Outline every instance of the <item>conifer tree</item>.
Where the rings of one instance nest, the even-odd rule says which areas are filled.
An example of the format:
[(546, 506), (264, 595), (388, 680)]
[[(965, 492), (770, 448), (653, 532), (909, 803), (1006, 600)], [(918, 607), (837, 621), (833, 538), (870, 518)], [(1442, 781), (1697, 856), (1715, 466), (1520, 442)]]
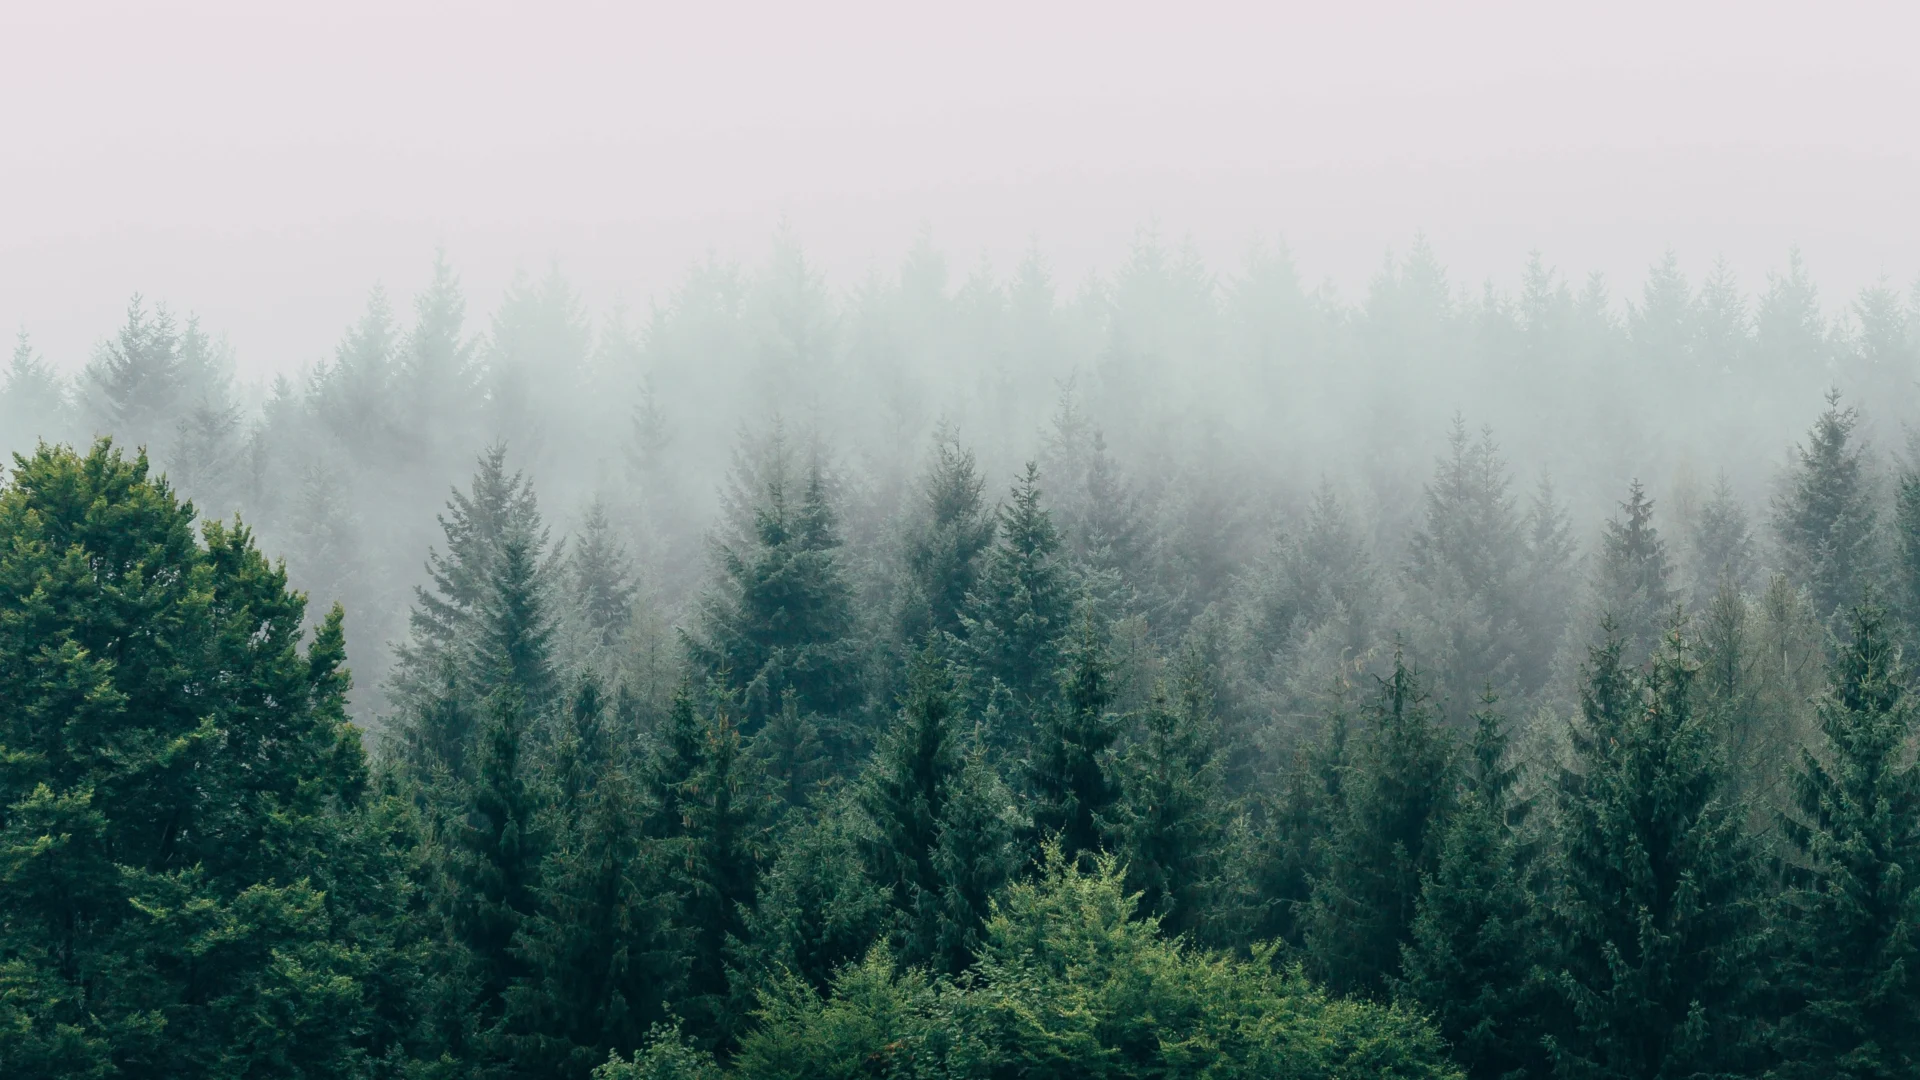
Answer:
[(961, 633), (961, 613), (979, 575), (981, 557), (993, 540), (997, 525), (982, 500), (983, 479), (977, 470), (973, 453), (948, 438), (939, 442), (919, 488), (921, 505), (907, 541), (906, 561), (911, 587), (901, 621), (902, 640), (917, 641), (929, 632), (953, 635)]
[(882, 741), (863, 778), (859, 800), (873, 826), (864, 853), (872, 877), (888, 895), (895, 914), (891, 951), (904, 966), (924, 965), (937, 956), (942, 889), (933, 858), (945, 815), (964, 761), (959, 699), (950, 667), (929, 647), (914, 656), (899, 717)]
[(842, 565), (836, 515), (830, 499), (824, 464), (816, 456), (796, 479), (783, 437), (777, 430), (756, 475), (742, 476), (748, 521), (745, 537), (716, 546), (716, 581), (700, 605), (695, 627), (683, 637), (695, 666), (742, 694), (745, 706), (740, 722), (747, 733), (755, 732), (780, 708), (786, 690), (794, 691), (801, 716), (818, 719), (842, 754), (855, 735), (850, 726), (859, 695), (852, 596)]
[(1438, 860), (1442, 832), (1451, 809), (1456, 767), (1453, 747), (1418, 676), (1397, 652), (1392, 672), (1382, 681), (1343, 793), (1344, 812), (1333, 824), (1323, 873), (1313, 882), (1304, 935), (1310, 970), (1336, 992), (1361, 996), (1380, 995), (1399, 968), (1401, 950), (1410, 938), (1423, 876), (1432, 872)]
[(1003, 750), (1024, 742), (1043, 700), (1051, 694), (1070, 611), (1059, 537), (1049, 513), (1041, 504), (1037, 465), (1030, 462), (998, 516), (999, 538), (987, 554), (975, 590), (968, 594), (961, 622), (965, 632), (966, 655), (999, 722), (989, 734)]
[(1415, 640), (1435, 670), (1435, 687), (1445, 708), (1463, 720), (1483, 687), (1528, 689), (1517, 685), (1523, 625), (1515, 594), (1523, 551), (1522, 525), (1503, 460), (1488, 430), (1476, 442), (1469, 435), (1463, 419), (1455, 417), (1448, 450), (1427, 487), (1425, 521), (1411, 539), (1410, 597), (1419, 630)]
[(1791, 1007), (1779, 1030), (1781, 1077), (1889, 1078), (1913, 1075), (1920, 1065), (1920, 884), (1911, 869), (1920, 865), (1920, 773), (1909, 757), (1916, 722), (1909, 675), (1881, 610), (1869, 603), (1851, 612), (1849, 632), (1831, 666), (1828, 690), (1819, 702), (1820, 741), (1802, 750), (1794, 778), (1793, 810), (1785, 819), (1796, 879), (1786, 895), (1787, 941), (1780, 979)]
[(675, 792), (682, 817), (668, 877), (678, 899), (676, 921), (684, 937), (684, 989), (675, 1009), (688, 1023), (689, 1033), (713, 1046), (723, 1045), (736, 1034), (734, 1027), (740, 1017), (730, 1006), (732, 944), (747, 935), (747, 921), (757, 900), (760, 877), (767, 858), (771, 805), (755, 760), (747, 754), (731, 711), (730, 695), (716, 687), (699, 730), (697, 748), (691, 771)]
[(1325, 875), (1328, 837), (1346, 812), (1347, 780), (1352, 766), (1351, 723), (1340, 702), (1321, 719), (1320, 731), (1297, 747), (1285, 765), (1274, 795), (1253, 800), (1254, 815), (1240, 826), (1245, 838), (1237, 845), (1240, 865), (1231, 869), (1242, 940), (1278, 940), (1295, 949), (1303, 945), (1314, 881)]
[(1623, 644), (1617, 633), (1591, 652), (1575, 744), (1578, 769), (1560, 785), (1560, 886), (1553, 905), (1562, 967), (1553, 981), (1566, 1007), (1567, 1030), (1551, 1044), (1558, 1075), (1646, 1079), (1684, 1075), (1739, 1075), (1751, 1064), (1754, 1045), (1753, 987), (1758, 942), (1754, 903), (1757, 878), (1740, 811), (1726, 800), (1723, 771), (1709, 725), (1694, 709), (1695, 662), (1676, 627), (1645, 681), (1622, 667)]
[(662, 869), (639, 835), (637, 796), (624, 770), (614, 768), (599, 776), (562, 818), (555, 841), (543, 860), (538, 910), (516, 931), (514, 951), (526, 962), (527, 976), (508, 989), (502, 1046), (517, 1075), (584, 1078), (612, 1052), (639, 1048), (652, 1025), (665, 1019), (663, 1001), (672, 977), (660, 894), (656, 891)]
[(887, 935), (893, 912), (886, 890), (873, 882), (863, 848), (870, 842), (865, 813), (841, 792), (813, 802), (806, 813), (789, 813), (781, 827), (773, 861), (761, 879), (759, 898), (746, 917), (747, 931), (735, 952), (735, 999), (762, 994), (789, 978), (798, 978), (817, 991), (826, 989), (836, 970), (865, 956), (873, 945)]
[(1853, 436), (1859, 419), (1852, 407), (1841, 408), (1838, 390), (1827, 394), (1827, 408), (1815, 423), (1805, 444), (1798, 448), (1783, 492), (1774, 501), (1774, 528), (1788, 575), (1809, 590), (1817, 617), (1825, 621), (1859, 600), (1871, 574), (1877, 515), (1863, 451)]
[(1630, 484), (1628, 499), (1620, 505), (1623, 517), (1610, 520), (1605, 527), (1594, 584), (1594, 604), (1621, 637), (1629, 660), (1636, 663), (1652, 654), (1676, 599), (1671, 583), (1671, 567), (1664, 542), (1653, 522), (1653, 501), (1647, 497), (1643, 487), (1637, 479)]
[(955, 975), (970, 967), (978, 953), (986, 924), (1007, 883), (1013, 880), (1021, 862), (1014, 840), (1022, 824), (1014, 807), (1014, 798), (981, 749), (976, 747), (964, 758), (937, 826), (932, 862), (940, 892), (934, 958), (929, 967)]
[(484, 1038), (490, 1038), (505, 1006), (503, 994), (528, 972), (514, 936), (537, 911), (545, 843), (524, 746), (528, 723), (526, 708), (510, 685), (489, 700), (476, 773), (462, 818), (454, 823), (447, 903), (454, 932), (472, 960), (467, 970), (475, 1003), (474, 1024)]
[(18, 334), (4, 378), (0, 380), (0, 450), (27, 454), (38, 441), (58, 441), (67, 435), (69, 404), (65, 387), (54, 369), (34, 349), (26, 332), (23, 328)]
[(1691, 536), (1692, 572), (1696, 606), (1703, 606), (1718, 590), (1722, 579), (1729, 581), (1737, 591), (1751, 587), (1754, 568), (1754, 544), (1746, 510), (1733, 490), (1727, 474), (1723, 471), (1717, 477), (1710, 499), (1700, 508)]
[(556, 690), (553, 650), (554, 623), (549, 608), (548, 581), (536, 545), (539, 539), (516, 531), (502, 538), (480, 603), (474, 614), (471, 687), (483, 697), (510, 687), (527, 709), (537, 715), (553, 701)]
[(1902, 642), (1920, 648), (1920, 469), (1909, 467), (1901, 470), (1897, 479), (1892, 541), (1894, 569), (1890, 606), (1902, 624)]
[(634, 601), (639, 592), (635, 569), (627, 551), (616, 536), (604, 501), (596, 497), (589, 505), (580, 531), (569, 549), (566, 575), (571, 607), (589, 648), (605, 650), (615, 647), (632, 621)]
[(1509, 755), (1506, 723), (1489, 697), (1477, 714), (1468, 771), (1442, 839), (1433, 871), (1423, 879), (1417, 913), (1402, 952), (1402, 977), (1393, 981), (1397, 996), (1413, 1002), (1431, 1016), (1472, 1080), (1519, 1080), (1550, 1075), (1542, 1041), (1544, 935), (1535, 877), (1535, 846), (1522, 832), (1529, 805), (1514, 792), (1520, 771)]
[(186, 401), (187, 389), (181, 368), (179, 331), (172, 315), (163, 304), (149, 312), (138, 293), (129, 301), (126, 319), (113, 338), (102, 343), (86, 371), (88, 418), (96, 435), (112, 436), (125, 445), (158, 448), (159, 441), (172, 436), (173, 421)]
[(1057, 845), (1065, 858), (1076, 859), (1108, 850), (1120, 789), (1113, 749), (1119, 734), (1117, 717), (1113, 712), (1112, 663), (1103, 629), (1098, 623), (1091, 604), (1084, 604), (1060, 674), (1060, 698), (1047, 712), (1028, 750), (1026, 761), (1027, 783), (1031, 792), (1033, 827), (1039, 841)]
[(1210, 932), (1224, 868), (1228, 808), (1222, 782), (1212, 695), (1199, 656), (1190, 649), (1180, 660), (1172, 696), (1162, 686), (1142, 717), (1143, 730), (1120, 762), (1123, 793), (1116, 812), (1115, 848), (1126, 867), (1129, 891), (1139, 893), (1141, 911), (1157, 916), (1166, 933), (1202, 935)]
[(397, 853), (385, 840), (358, 735), (345, 718), (344, 617), (335, 607), (308, 639), (305, 602), (241, 527), (201, 525), (139, 454), (129, 459), (104, 440), (84, 455), (49, 445), (16, 460), (0, 490), (0, 802), (0, 1029), (0, 1073), (23, 1076), (350, 1074), (365, 1061), (399, 1051), (406, 1020), (385, 1009), (377, 983), (398, 979), (390, 920), (407, 904)]

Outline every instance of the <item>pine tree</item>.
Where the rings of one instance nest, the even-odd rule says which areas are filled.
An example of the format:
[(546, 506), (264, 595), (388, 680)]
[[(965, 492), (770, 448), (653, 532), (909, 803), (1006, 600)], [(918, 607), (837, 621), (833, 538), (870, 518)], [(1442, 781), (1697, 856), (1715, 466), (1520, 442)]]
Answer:
[(1012, 794), (977, 746), (964, 759), (937, 824), (932, 864), (940, 890), (933, 969), (955, 975), (971, 967), (978, 953), (987, 922), (1007, 883), (1013, 880), (1021, 862), (1014, 840), (1020, 825)]
[(69, 403), (65, 386), (51, 366), (34, 349), (26, 332), (23, 328), (18, 335), (4, 379), (0, 379), (0, 452), (29, 453), (38, 441), (57, 441), (67, 435)]
[(948, 438), (939, 442), (921, 483), (919, 516), (907, 539), (906, 562), (911, 588), (901, 620), (902, 640), (915, 642), (929, 632), (951, 635), (961, 633), (961, 612), (979, 574), (981, 557), (993, 540), (997, 526), (982, 501), (983, 480), (976, 467), (973, 453)]
[(1050, 514), (1041, 504), (1037, 465), (1030, 463), (1012, 491), (1011, 502), (999, 509), (999, 538), (988, 553), (975, 590), (968, 594), (961, 622), (965, 632), (966, 653), (999, 724), (989, 734), (1003, 750), (1018, 746), (1028, 734), (1043, 700), (1050, 695), (1060, 656), (1059, 644), (1071, 614), (1059, 538)]
[(480, 603), (474, 614), (471, 687), (482, 698), (509, 686), (529, 711), (537, 715), (551, 705), (557, 690), (553, 654), (554, 621), (549, 611), (548, 575), (543, 572), (537, 538), (516, 532), (502, 538)]
[(696, 667), (743, 694), (742, 730), (754, 733), (776, 712), (787, 690), (794, 690), (801, 715), (819, 723), (842, 758), (856, 734), (851, 725), (859, 694), (852, 592), (844, 575), (837, 524), (824, 464), (815, 456), (797, 486), (783, 437), (777, 429), (757, 474), (739, 476), (748, 524), (745, 537), (716, 545), (716, 581), (701, 603), (695, 628), (683, 635), (689, 656)]
[(754, 759), (746, 752), (732, 714), (729, 695), (716, 687), (699, 730), (698, 743), (690, 774), (675, 786), (681, 818), (668, 877), (677, 897), (676, 923), (683, 936), (685, 983), (675, 1011), (687, 1021), (690, 1034), (712, 1046), (725, 1045), (734, 1035), (739, 1015), (730, 1005), (733, 942), (745, 938), (767, 856), (772, 806)]
[(1456, 766), (1453, 747), (1418, 676), (1397, 652), (1393, 670), (1381, 683), (1343, 792), (1344, 812), (1334, 823), (1323, 874), (1314, 880), (1305, 919), (1305, 943), (1310, 970), (1337, 993), (1364, 996), (1380, 995), (1399, 968), (1401, 948), (1409, 942), (1423, 876), (1432, 872), (1439, 857), (1441, 835), (1451, 810)]
[(1664, 542), (1653, 522), (1653, 503), (1638, 480), (1630, 484), (1628, 500), (1618, 505), (1625, 516), (1606, 523), (1594, 585), (1594, 605), (1621, 637), (1629, 659), (1635, 661), (1652, 654), (1676, 599), (1671, 584), (1671, 567)]
[(436, 252), (431, 283), (415, 299), (415, 323), (404, 343), (398, 368), (398, 399), (410, 406), (401, 426), (420, 450), (419, 458), (431, 477), (474, 444), (472, 417), (477, 398), (478, 378), (474, 363), (474, 347), (465, 330), (466, 303), (459, 281), (442, 251)]
[(1703, 606), (1718, 590), (1723, 579), (1731, 583), (1736, 590), (1751, 588), (1754, 570), (1754, 544), (1746, 510), (1733, 490), (1727, 474), (1723, 470), (1717, 477), (1710, 499), (1702, 506), (1695, 522), (1691, 539), (1692, 573), (1696, 606)]
[(1820, 742), (1802, 750), (1794, 778), (1793, 811), (1785, 818), (1796, 882), (1786, 895), (1787, 949), (1780, 976), (1792, 1008), (1781, 1026), (1778, 1045), (1782, 1077), (1894, 1078), (1914, 1075), (1920, 1061), (1920, 887), (1910, 869), (1920, 865), (1920, 771), (1909, 758), (1916, 723), (1908, 673), (1880, 609), (1868, 603), (1851, 612), (1849, 632), (1831, 666), (1828, 690), (1819, 702)]
[(941, 826), (964, 760), (959, 698), (950, 666), (927, 647), (912, 662), (898, 720), (883, 739), (863, 777), (858, 798), (873, 827), (863, 853), (873, 879), (887, 893), (895, 914), (891, 951), (903, 965), (926, 965), (938, 955), (938, 933), (942, 899), (941, 878), (933, 862)]
[(580, 532), (568, 551), (566, 576), (573, 618), (579, 623), (589, 648), (610, 649), (617, 645), (633, 619), (633, 605), (639, 592), (634, 566), (626, 550), (615, 535), (604, 501), (596, 497), (589, 505)]
[(1535, 846), (1522, 831), (1529, 804), (1515, 794), (1520, 769), (1510, 758), (1506, 725), (1490, 698), (1477, 714), (1468, 772), (1442, 839), (1433, 871), (1424, 877), (1409, 942), (1402, 947), (1402, 977), (1394, 981), (1396, 995), (1428, 1012), (1452, 1046), (1455, 1057), (1474, 1080), (1515, 1080), (1547, 1076), (1551, 1071), (1542, 1046), (1543, 930), (1535, 877)]
[(1190, 649), (1181, 659), (1172, 696), (1162, 686), (1144, 714), (1141, 736), (1128, 748), (1120, 764), (1123, 793), (1116, 811), (1115, 850), (1126, 865), (1129, 891), (1139, 893), (1142, 911), (1157, 916), (1166, 933), (1202, 936), (1212, 933), (1226, 852), (1228, 807), (1222, 782), (1212, 695), (1199, 657)]
[(181, 367), (179, 331), (172, 315), (163, 304), (149, 313), (138, 293), (129, 301), (126, 320), (112, 339), (102, 343), (86, 371), (88, 416), (96, 435), (110, 435), (126, 445), (153, 447), (172, 434), (173, 422), (186, 402), (187, 388)]
[[(454, 491), (440, 520), (447, 550), (430, 552), (426, 566), (431, 587), (416, 587), (408, 641), (395, 649), (396, 667), (389, 692), (400, 712), (396, 725), (404, 742), (416, 741), (409, 732), (453, 696), (460, 698), (465, 716), (504, 675), (502, 649), (512, 644), (526, 668), (522, 673), (540, 681), (536, 651), (525, 648), (543, 642), (548, 631), (543, 597), (547, 569), (542, 564), (546, 538), (531, 482), (519, 473), (506, 473), (504, 445), (495, 444), (482, 456), (469, 492)], [(471, 742), (471, 733), (446, 730), (434, 738), (450, 752)], [(509, 579), (502, 576), (503, 551), (510, 543), (519, 553)], [(464, 748), (440, 759), (449, 763), (465, 755)], [(481, 654), (482, 637), (493, 652)], [(443, 719), (455, 713), (441, 709)]]
[(1421, 652), (1435, 668), (1435, 688), (1449, 715), (1463, 719), (1484, 687), (1526, 689), (1517, 685), (1523, 627), (1515, 593), (1524, 549), (1522, 527), (1504, 462), (1488, 430), (1476, 441), (1470, 438), (1463, 420), (1456, 416), (1447, 454), (1426, 489), (1426, 520), (1412, 538), (1409, 578)]
[(1873, 553), (1877, 516), (1863, 450), (1852, 438), (1859, 418), (1852, 408), (1841, 408), (1838, 390), (1827, 394), (1827, 408), (1817, 420), (1805, 444), (1797, 450), (1784, 491), (1774, 501), (1774, 528), (1788, 575), (1809, 590), (1817, 617), (1827, 620), (1861, 598), (1861, 592), (1873, 573)]
[(1696, 666), (1677, 627), (1644, 681), (1620, 665), (1624, 644), (1616, 633), (1591, 653), (1574, 747), (1578, 768), (1560, 787), (1560, 887), (1553, 906), (1562, 966), (1554, 981), (1567, 1010), (1567, 1030), (1552, 1046), (1560, 1075), (1635, 1078), (1742, 1074), (1754, 1050), (1753, 994), (1758, 941), (1755, 914), (1756, 869), (1738, 808), (1726, 801), (1722, 768), (1709, 724), (1693, 710)]
[[(542, 862), (538, 911), (520, 925), (514, 939), (515, 953), (525, 961), (528, 975), (508, 989), (501, 1047), (519, 1076), (584, 1078), (611, 1053), (641, 1047), (651, 1026), (665, 1019), (664, 992), (671, 984), (664, 912), (657, 889), (662, 867), (638, 834), (636, 794), (624, 770), (613, 768), (596, 777), (561, 820), (558, 836)], [(594, 756), (583, 750), (580, 761)]]
[(763, 994), (790, 978), (800, 979), (816, 991), (826, 990), (837, 970), (858, 960), (887, 935), (893, 911), (886, 890), (872, 881), (863, 849), (868, 842), (865, 815), (843, 791), (811, 804), (809, 813), (787, 815), (775, 847), (778, 852), (761, 880), (757, 903), (746, 915), (747, 932), (735, 950), (735, 999)]
[(1084, 605), (1060, 675), (1060, 698), (1047, 713), (1027, 752), (1026, 767), (1035, 834), (1042, 843), (1057, 844), (1064, 857), (1074, 860), (1110, 849), (1113, 816), (1121, 793), (1113, 749), (1119, 734), (1117, 716), (1113, 713), (1112, 662), (1104, 632), (1090, 605)]
[(1902, 621), (1902, 642), (1920, 648), (1920, 469), (1908, 467), (1898, 473), (1892, 539), (1894, 571), (1890, 601), (1892, 612)]
[(484, 1036), (498, 1020), (505, 1006), (503, 994), (528, 972), (514, 940), (518, 930), (537, 913), (542, 860), (546, 847), (524, 747), (528, 723), (525, 707), (511, 687), (504, 688), (489, 701), (476, 773), (462, 818), (455, 822), (446, 901), (454, 933), (471, 958), (470, 974), (477, 1013), (473, 1021)]

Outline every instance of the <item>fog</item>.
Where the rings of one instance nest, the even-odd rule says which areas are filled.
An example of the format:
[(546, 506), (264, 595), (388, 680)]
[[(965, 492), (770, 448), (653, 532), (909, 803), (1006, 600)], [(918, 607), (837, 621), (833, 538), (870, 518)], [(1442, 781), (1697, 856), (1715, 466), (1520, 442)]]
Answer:
[(1435, 1080), (1913, 1075), (1920, 1060), (1920, 877), (1920, 243), (1920, 18), (1911, 5), (1610, 3), (1082, 5), (13, 4), (0, 19), (0, 466), (0, 1075), (757, 1080), (822, 1076), (1429, 1077)]

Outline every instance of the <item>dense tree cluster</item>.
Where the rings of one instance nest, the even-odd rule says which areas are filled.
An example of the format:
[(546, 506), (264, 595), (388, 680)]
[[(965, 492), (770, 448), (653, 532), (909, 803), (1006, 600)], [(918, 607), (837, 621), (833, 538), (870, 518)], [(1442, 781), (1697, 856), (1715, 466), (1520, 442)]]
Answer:
[[(518, 281), (481, 335), (444, 260), (404, 328), (380, 293), (329, 361), (249, 410), (217, 338), (138, 298), (75, 389), (21, 340), (2, 392), (11, 430), (69, 438), (17, 455), (0, 489), (0, 1073), (8, 1076), (664, 1078), (779, 1077), (1910, 1077), (1920, 1070), (1920, 711), (1908, 658), (1920, 643), (1920, 467), (1865, 437), (1907, 420), (1920, 334), (1889, 289), (1829, 328), (1797, 258), (1751, 310), (1723, 270), (1695, 291), (1667, 258), (1620, 320), (1595, 282), (1576, 295), (1535, 259), (1518, 297), (1459, 298), (1424, 245), (1387, 267), (1359, 309), (1301, 289), (1284, 257), (1261, 254), (1230, 284), (1148, 236), (1116, 278), (1062, 304), (1038, 261), (952, 287), (925, 241), (899, 275), (838, 302), (788, 241), (760, 275), (703, 265), (639, 333), (593, 321), (559, 273)], [(1798, 393), (1800, 441), (1770, 477), (1739, 454), (1790, 429), (1721, 407), (1749, 379)], [(1655, 377), (1700, 409), (1690, 427), (1662, 426), (1681, 406), (1632, 407)], [(1479, 410), (1478, 388), (1498, 382), (1533, 411)], [(1528, 448), (1529, 480), (1472, 408)], [(1729, 465), (1702, 486), (1692, 460)]]

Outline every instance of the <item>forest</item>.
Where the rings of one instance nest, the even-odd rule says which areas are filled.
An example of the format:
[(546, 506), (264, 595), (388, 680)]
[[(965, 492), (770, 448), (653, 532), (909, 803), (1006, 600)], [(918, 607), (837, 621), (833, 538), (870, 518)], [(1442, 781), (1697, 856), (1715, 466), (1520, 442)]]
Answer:
[(642, 311), (592, 310), (559, 266), (520, 274), (489, 313), (474, 312), (445, 253), (417, 296), (374, 290), (329, 355), (262, 384), (240, 379), (233, 348), (189, 310), (136, 295), (89, 358), (45, 357), (22, 330), (0, 396), (0, 850), (0, 1077), (674, 1080), (842, 1077), (1632, 1080), (1920, 1077), (1920, 698), (1920, 359), (1920, 282), (1826, 298), (1797, 250), (1753, 289), (1723, 263), (1690, 273), (1670, 251), (1626, 289), (1529, 257), (1510, 286), (1461, 284), (1417, 236), (1354, 299), (1313, 281), (1273, 242), (1226, 271), (1144, 227), (1124, 263), (1079, 283), (1058, 281), (1043, 252), (957, 272), (929, 234), (860, 282), (830, 283), (787, 230), (751, 265), (708, 258)]

